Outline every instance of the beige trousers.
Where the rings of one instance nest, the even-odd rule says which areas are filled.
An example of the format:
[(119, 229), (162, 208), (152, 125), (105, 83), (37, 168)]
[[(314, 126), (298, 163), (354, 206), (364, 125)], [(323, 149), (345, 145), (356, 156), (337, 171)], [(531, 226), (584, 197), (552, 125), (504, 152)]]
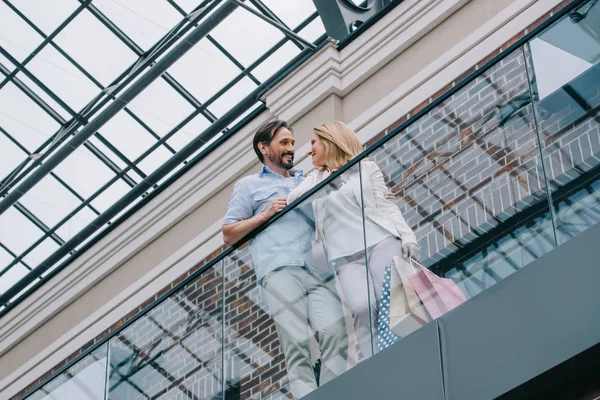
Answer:
[(310, 352), (310, 339), (314, 336), (319, 346), (321, 362), (320, 385), (325, 384), (347, 370), (348, 343), (341, 301), (335, 287), (334, 278), (326, 282), (303, 267), (284, 267), (266, 275), (263, 279), (262, 284), (271, 315), (274, 320), (286, 362), (290, 388), (295, 399), (299, 399), (317, 388)]

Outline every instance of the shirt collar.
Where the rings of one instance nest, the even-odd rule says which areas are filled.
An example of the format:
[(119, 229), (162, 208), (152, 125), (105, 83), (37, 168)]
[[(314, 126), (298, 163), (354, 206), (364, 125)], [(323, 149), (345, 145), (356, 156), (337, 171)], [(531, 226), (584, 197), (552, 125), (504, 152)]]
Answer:
[[(303, 172), (303, 170), (298, 168), (293, 168), (289, 171), (290, 175), (290, 176), (295, 177), (302, 176)], [(263, 164), (263, 165), (262, 169), (260, 173), (261, 175), (266, 174), (273, 174), (281, 176), (280, 174), (276, 173), (273, 171), (267, 166)]]

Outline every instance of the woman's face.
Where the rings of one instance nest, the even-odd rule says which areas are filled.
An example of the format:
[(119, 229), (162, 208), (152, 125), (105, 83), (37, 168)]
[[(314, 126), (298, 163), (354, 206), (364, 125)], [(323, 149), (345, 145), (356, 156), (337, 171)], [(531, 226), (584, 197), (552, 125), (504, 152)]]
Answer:
[(325, 151), (325, 147), (321, 139), (317, 134), (313, 134), (311, 141), (311, 149), (308, 154), (312, 156), (312, 161), (313, 165), (317, 167), (321, 167), (326, 166)]

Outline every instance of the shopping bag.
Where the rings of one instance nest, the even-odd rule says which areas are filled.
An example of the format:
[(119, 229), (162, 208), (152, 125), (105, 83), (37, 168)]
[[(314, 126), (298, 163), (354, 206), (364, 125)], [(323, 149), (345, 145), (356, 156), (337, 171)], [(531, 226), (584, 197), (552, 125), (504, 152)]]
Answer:
[(380, 351), (388, 347), (400, 339), (390, 328), (390, 299), (391, 277), (391, 267), (386, 265), (384, 276), (378, 316), (378, 324), (377, 328), (378, 334), (378, 345)]
[(419, 297), (411, 282), (408, 278), (417, 272), (411, 264), (401, 257), (394, 255), (392, 264), (390, 281), (391, 285), (390, 292), (390, 327), (392, 331), (400, 337), (404, 337), (413, 332), (431, 320), (431, 318)]
[(418, 296), (433, 319), (437, 318), (466, 301), (466, 297), (452, 279), (445, 278), (441, 278), (419, 263), (411, 259), (410, 264), (416, 263), (416, 273), (408, 275), (408, 279), (415, 290)]

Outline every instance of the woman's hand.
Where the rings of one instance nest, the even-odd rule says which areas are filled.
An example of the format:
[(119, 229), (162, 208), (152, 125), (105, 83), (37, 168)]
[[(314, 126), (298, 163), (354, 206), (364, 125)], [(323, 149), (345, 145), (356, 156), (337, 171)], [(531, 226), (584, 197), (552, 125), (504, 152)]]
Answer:
[(418, 260), (419, 258), (419, 251), (417, 245), (413, 243), (407, 243), (402, 246), (403, 253), (405, 257), (415, 259), (413, 260)]

